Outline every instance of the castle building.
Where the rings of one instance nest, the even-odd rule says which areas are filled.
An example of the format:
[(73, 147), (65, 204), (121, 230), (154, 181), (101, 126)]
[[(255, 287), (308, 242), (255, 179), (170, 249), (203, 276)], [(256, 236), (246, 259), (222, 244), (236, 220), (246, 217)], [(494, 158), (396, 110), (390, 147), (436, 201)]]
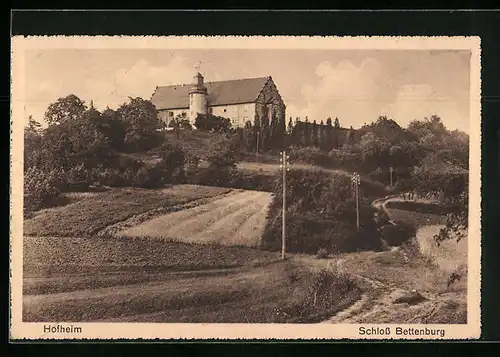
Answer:
[(159, 118), (168, 125), (172, 119), (179, 115), (185, 115), (193, 127), (198, 114), (210, 114), (230, 119), (233, 128), (244, 127), (246, 122), (254, 123), (256, 114), (261, 118), (266, 115), (271, 119), (274, 114), (278, 117), (285, 114), (286, 107), (271, 76), (265, 77), (209, 82), (204, 83), (204, 78), (198, 71), (193, 78), (192, 84), (187, 84), (164, 86), (157, 87), (152, 96), (151, 100), (157, 109)]

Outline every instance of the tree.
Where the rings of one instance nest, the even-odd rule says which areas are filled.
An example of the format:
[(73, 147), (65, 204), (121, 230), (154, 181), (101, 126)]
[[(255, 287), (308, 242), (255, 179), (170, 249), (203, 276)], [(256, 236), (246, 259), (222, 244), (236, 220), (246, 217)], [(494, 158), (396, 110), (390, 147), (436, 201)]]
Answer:
[(283, 149), (284, 145), (285, 145), (286, 129), (286, 119), (285, 114), (283, 109), (282, 107), (279, 111), (278, 116), (278, 126), (277, 135), (277, 143), (276, 148)]
[(30, 133), (39, 135), (41, 130), (41, 124), (35, 120), (34, 120), (32, 115), (29, 115), (27, 128), (26, 126), (25, 131), (26, 133), (26, 131)]
[(293, 130), (293, 126), (292, 117), (290, 117), (289, 120), (287, 129), (287, 133), (290, 134), (291, 134)]
[(304, 146), (310, 146), (311, 142), (310, 131), (310, 124), (308, 120), (308, 117), (306, 116), (303, 128), (303, 134), (304, 140), (303, 142)]
[(294, 128), (292, 118), (291, 116), (289, 119), (288, 125), (286, 130), (286, 134), (284, 139), (285, 141), (284, 142), (286, 146), (290, 146), (294, 144), (295, 142), (293, 132), (294, 134)]
[(179, 138), (180, 130), (186, 129), (190, 129), (192, 128), (188, 118), (187, 117), (186, 113), (181, 113), (183, 114), (179, 114), (176, 116), (170, 121), (169, 126), (170, 127), (174, 128), (175, 134), (176, 132), (176, 137)]
[(75, 120), (81, 118), (87, 109), (83, 101), (74, 94), (70, 94), (68, 96), (60, 98), (55, 102), (50, 104), (45, 114), (44, 118), (46, 122), (50, 125), (55, 125), (63, 123), (69, 120)]
[(334, 121), (333, 128), (333, 140), (332, 138), (333, 143), (333, 147), (337, 149), (341, 146), (340, 143), (340, 133), (341, 129), (339, 121), (340, 120), (336, 117)]
[(243, 143), (246, 151), (251, 152), (255, 151), (255, 145), (256, 147), (254, 128), (251, 122), (247, 121), (244, 128), (243, 129)]
[(184, 151), (178, 146), (173, 146), (166, 144), (161, 149), (160, 153), (161, 161), (160, 165), (161, 169), (161, 175), (166, 181), (170, 183), (175, 182), (179, 182), (183, 180), (185, 175), (184, 171), (184, 167), (186, 160), (186, 156)]
[(326, 126), (324, 132), (324, 140), (325, 150), (329, 151), (336, 147), (334, 141), (334, 133), (332, 124), (332, 120), (329, 116), (326, 121)]
[(38, 162), (37, 158), (38, 158), (40, 154), (39, 149), (40, 151), (40, 144), (42, 139), (41, 130), (41, 124), (34, 120), (30, 114), (28, 121), (28, 125), (24, 128), (24, 163), (25, 169), (31, 167), (35, 166)]
[(160, 122), (158, 118), (156, 108), (152, 102), (138, 97), (135, 98), (129, 97), (130, 101), (128, 103), (124, 103), (118, 108), (117, 113), (127, 125), (129, 130), (133, 130), (144, 133), (151, 133), (160, 127)]
[(124, 141), (126, 130), (126, 125), (124, 121), (120, 117), (117, 112), (113, 110), (108, 107), (100, 115), (97, 120), (99, 129), (106, 137), (111, 146), (116, 150), (121, 151), (124, 147)]
[(195, 125), (198, 130), (226, 133), (230, 132), (231, 128), (231, 121), (227, 118), (211, 115), (213, 114), (199, 114), (195, 120)]
[(262, 108), (262, 114), (260, 118), (261, 131), (260, 132), (260, 148), (262, 148), (262, 151), (266, 151), (269, 149), (270, 139), (270, 128), (269, 113), (269, 109), (267, 105), (263, 105)]
[(326, 129), (323, 121), (322, 119), (319, 126), (318, 135), (318, 140), (319, 148), (323, 150), (326, 150)]
[(151, 140), (157, 129), (161, 127), (161, 124), (158, 118), (156, 108), (151, 101), (142, 99), (138, 97), (134, 98), (130, 97), (130, 101), (128, 103), (124, 103), (118, 108), (117, 113), (125, 125), (125, 131), (124, 144), (131, 151), (142, 150), (151, 147), (152, 140)]
[(359, 144), (359, 148), (361, 152), (363, 162), (366, 170), (374, 169), (387, 163), (389, 161), (387, 160), (390, 144), (380, 139), (376, 134), (372, 132), (368, 132), (361, 137)]
[(318, 138), (319, 132), (318, 125), (316, 122), (316, 120), (314, 120), (312, 124), (312, 138), (311, 142), (314, 147), (319, 147), (319, 136)]
[(279, 147), (280, 132), (279, 127), (278, 119), (276, 114), (277, 113), (273, 111), (271, 118), (269, 129), (269, 149)]
[(413, 120), (408, 126), (408, 131), (417, 137), (417, 141), (427, 135), (432, 134), (435, 136), (440, 137), (441, 135), (446, 133), (446, 129), (439, 116), (433, 114), (430, 118), (426, 117), (421, 121), (417, 120)]

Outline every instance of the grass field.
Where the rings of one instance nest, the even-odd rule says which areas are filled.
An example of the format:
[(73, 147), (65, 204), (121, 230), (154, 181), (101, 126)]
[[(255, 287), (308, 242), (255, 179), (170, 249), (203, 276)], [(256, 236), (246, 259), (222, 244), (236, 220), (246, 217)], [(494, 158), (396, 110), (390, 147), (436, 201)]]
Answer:
[(201, 205), (157, 217), (116, 233), (116, 236), (157, 238), (190, 243), (213, 243), (227, 245), (260, 246), (262, 233), (265, 227), (267, 212), (273, 196), (266, 192), (237, 190), (233, 194), (223, 196)]
[(131, 217), (157, 208), (168, 207), (185, 204), (199, 199), (211, 197), (227, 193), (231, 189), (224, 188), (188, 185), (179, 185), (164, 189), (151, 190), (135, 188), (113, 189), (103, 192), (87, 194), (80, 194), (77, 201), (64, 206), (52, 208), (41, 211), (32, 218), (24, 220), (24, 236), (44, 236), (79, 237), (92, 236), (101, 230), (114, 223), (119, 222)]
[(318, 321), (353, 303), (359, 296), (359, 292), (355, 287), (344, 294), (332, 291), (321, 301), (321, 294), (317, 305), (311, 306), (311, 284), (314, 273), (292, 261), (279, 261), (278, 254), (249, 248), (200, 245), (131, 239), (73, 239), (67, 238), (29, 237), (24, 240), (24, 277), (23, 321), (118, 321), (167, 322), (303, 322)]
[[(343, 276), (335, 276), (313, 301), (311, 293), (316, 272), (293, 261), (281, 261), (278, 253), (249, 248), (243, 245), (258, 245), (271, 195), (266, 192), (235, 190), (199, 186), (179, 185), (160, 190), (126, 189), (113, 189), (105, 192), (69, 194), (67, 205), (41, 211), (25, 222), (25, 234), (23, 245), (23, 321), (132, 321), (155, 322), (256, 322), (318, 322), (351, 304), (359, 298), (360, 291)], [(128, 237), (100, 233), (121, 227)], [(176, 206), (180, 210), (163, 212), (160, 208)], [(185, 242), (196, 242), (205, 244), (191, 244)], [(171, 236), (181, 241), (172, 241)]]
[[(109, 272), (111, 277), (115, 273), (154, 273), (176, 271), (184, 271), (238, 267), (248, 265), (261, 265), (277, 260), (277, 254), (243, 247), (229, 247), (210, 245), (198, 245), (174, 242), (165, 242), (158, 240), (101, 238), (33, 237), (25, 237), (23, 246), (24, 254), (24, 271), (25, 277), (34, 278), (45, 278), (67, 274), (85, 277), (97, 273)], [(67, 285), (63, 284), (57, 288), (48, 286), (47, 291), (36, 289), (42, 292), (68, 289)]]
[(436, 215), (435, 214), (423, 213), (414, 212), (406, 210), (394, 209), (389, 209), (391, 220), (396, 221), (403, 221), (411, 223), (416, 227), (421, 227), (427, 225), (441, 225), (446, 223), (446, 216)]

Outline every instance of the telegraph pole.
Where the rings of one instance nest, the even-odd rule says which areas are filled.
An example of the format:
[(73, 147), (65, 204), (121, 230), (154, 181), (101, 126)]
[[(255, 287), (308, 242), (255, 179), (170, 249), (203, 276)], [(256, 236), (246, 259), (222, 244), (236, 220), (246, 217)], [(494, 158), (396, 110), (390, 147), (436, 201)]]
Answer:
[(359, 205), (359, 190), (360, 180), (360, 176), (359, 174), (355, 172), (352, 177), (351, 180), (354, 186), (355, 186), (356, 206), (357, 225), (357, 229), (359, 233), (360, 228), (360, 224)]
[(286, 235), (286, 172), (289, 171), (289, 164), (288, 160), (289, 158), (284, 149), (281, 153), (280, 163), (281, 162), (280, 166), (282, 169), (282, 184), (283, 188), (282, 197), (283, 195), (282, 204), (282, 252), (281, 259), (283, 260), (285, 259)]
[(391, 165), (390, 170), (390, 185), (392, 188), (393, 184), (393, 168)]

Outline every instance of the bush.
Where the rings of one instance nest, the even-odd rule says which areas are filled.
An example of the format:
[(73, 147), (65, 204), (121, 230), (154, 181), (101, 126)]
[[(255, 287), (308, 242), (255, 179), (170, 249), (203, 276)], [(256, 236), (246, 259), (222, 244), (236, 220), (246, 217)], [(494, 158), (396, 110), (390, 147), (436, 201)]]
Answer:
[(355, 282), (347, 276), (332, 270), (322, 269), (311, 277), (305, 299), (307, 305), (314, 307), (331, 304), (332, 300), (344, 297), (357, 289)]
[(185, 181), (185, 173), (184, 168), (186, 161), (186, 155), (184, 151), (178, 146), (172, 146), (167, 144), (167, 145), (162, 146), (160, 153), (160, 161), (152, 171), (152, 173), (159, 177), (157, 178), (162, 178), (164, 182), (169, 183), (180, 183)]
[[(375, 212), (369, 200), (360, 200), (360, 231), (357, 232), (355, 204), (350, 179), (344, 175), (337, 175), (322, 171), (300, 170), (293, 170), (288, 174), (287, 187), (287, 219), (286, 223), (287, 235), (287, 251), (314, 254), (322, 247), (330, 252), (346, 252), (364, 249), (378, 249), (381, 245), (374, 216)], [(282, 190), (281, 181), (277, 181), (274, 191), (274, 197), (269, 212), (267, 225), (263, 237), (263, 247), (274, 250), (279, 249), (281, 245), (282, 217)]]
[(277, 322), (290, 322), (289, 317), (293, 316), (293, 321), (300, 322), (312, 322), (310, 317), (314, 316), (318, 319), (318, 313), (332, 310), (332, 301), (348, 300), (354, 296), (359, 295), (359, 289), (353, 280), (346, 275), (333, 270), (322, 269), (318, 272), (298, 277), (295, 274), (291, 275), (292, 279), (288, 278), (290, 282), (300, 279), (304, 279), (305, 290), (301, 295), (300, 303), (296, 303), (288, 304), (277, 309)]
[(57, 180), (54, 173), (47, 173), (36, 167), (29, 167), (24, 174), (24, 211), (27, 212), (34, 211), (39, 209), (59, 195), (59, 191), (57, 187)]
[(199, 113), (194, 124), (198, 130), (210, 131), (217, 132), (228, 132), (231, 128), (231, 124), (230, 119), (209, 114), (204, 115)]
[(328, 154), (314, 147), (302, 147), (298, 148), (293, 146), (289, 151), (290, 160), (295, 162), (326, 167), (332, 167), (332, 161)]
[(360, 154), (352, 152), (345, 150), (339, 150), (333, 149), (328, 154), (331, 160), (331, 164), (333, 168), (337, 168), (342, 169), (349, 171), (364, 171), (362, 169), (361, 158)]
[(328, 252), (325, 248), (321, 248), (317, 251), (316, 256), (316, 258), (319, 259), (324, 259), (328, 258)]
[(410, 239), (416, 236), (416, 227), (410, 223), (405, 222), (401, 221), (395, 221), (394, 225), (390, 224), (386, 225), (381, 228), (381, 235), (382, 239), (392, 246), (396, 246), (401, 244)]

